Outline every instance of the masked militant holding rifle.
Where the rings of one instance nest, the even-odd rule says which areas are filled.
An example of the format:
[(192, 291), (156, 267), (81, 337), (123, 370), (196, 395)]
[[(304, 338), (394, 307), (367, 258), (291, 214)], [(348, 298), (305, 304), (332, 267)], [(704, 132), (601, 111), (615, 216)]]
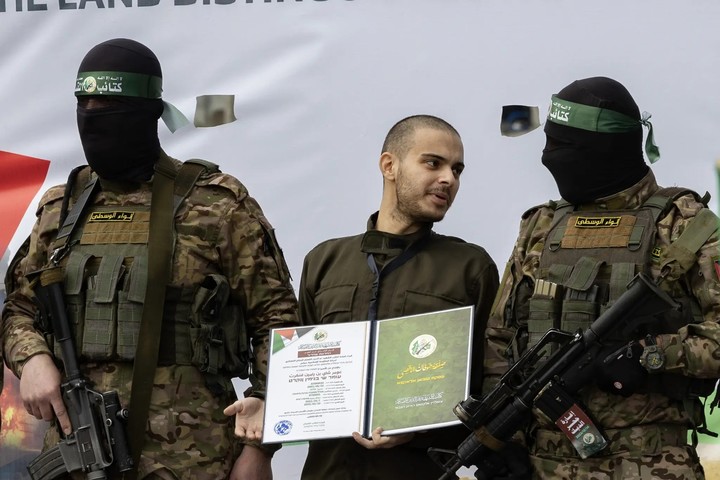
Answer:
[[(221, 172), (216, 164), (201, 160), (178, 161), (166, 155), (159, 145), (157, 127), (160, 116), (172, 130), (178, 125), (179, 112), (161, 98), (162, 74), (158, 59), (148, 47), (129, 39), (112, 39), (94, 46), (82, 59), (76, 80), (77, 124), (87, 163), (73, 170), (66, 184), (52, 188), (42, 195), (33, 232), (8, 269), (13, 284), (2, 315), (5, 361), (20, 379), (20, 397), (31, 416), (53, 422), (45, 437), (44, 451), (28, 468), (33, 480), (61, 478), (121, 478), (220, 480), (234, 478), (270, 480), (272, 450), (260, 445), (267, 360), (267, 338), (271, 328), (296, 325), (297, 304), (286, 265), (273, 230), (256, 201), (236, 178)], [(223, 408), (236, 400), (231, 377), (250, 378), (252, 385), (237, 403), (235, 418), (224, 415)], [(246, 438), (235, 437), (235, 422), (241, 426)]]
[[(707, 208), (708, 198), (683, 187), (660, 188), (642, 153), (643, 125), (649, 128), (645, 149), (651, 164), (659, 158), (651, 124), (622, 84), (603, 76), (575, 81), (553, 96), (545, 128), (547, 142), (541, 159), (555, 179), (562, 199), (528, 209), (521, 219), (520, 232), (504, 274), (486, 331), (484, 393), (492, 396), (462, 402), (456, 411), (475, 431), (451, 460), (478, 466), (477, 478), (612, 479), (704, 479), (704, 473), (696, 451), (697, 433), (706, 431), (702, 398), (711, 395), (720, 376), (720, 258), (717, 217)], [(673, 303), (647, 321), (629, 320), (633, 328), (612, 328), (602, 335), (591, 334), (593, 322), (621, 302), (622, 295), (636, 288), (639, 273), (651, 278), (650, 296), (657, 286)], [(499, 430), (498, 425), (515, 427), (502, 417), (485, 418), (483, 411), (511, 398), (510, 412), (526, 412), (516, 432)], [(555, 390), (535, 396), (525, 393), (536, 384), (526, 379), (560, 385), (569, 397)], [(584, 335), (577, 339), (545, 334), (551, 329)], [(571, 371), (575, 373), (555, 378), (551, 375)], [(548, 342), (558, 344), (543, 353)], [(541, 373), (554, 367), (550, 377)], [(563, 408), (575, 404), (580, 410)], [(515, 433), (515, 442), (505, 442)], [(512, 367), (511, 374), (499, 380)]]

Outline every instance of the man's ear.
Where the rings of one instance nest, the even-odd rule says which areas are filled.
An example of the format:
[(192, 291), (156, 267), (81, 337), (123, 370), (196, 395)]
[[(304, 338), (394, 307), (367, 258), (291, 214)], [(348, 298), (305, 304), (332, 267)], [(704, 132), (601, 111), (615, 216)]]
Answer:
[(393, 181), (395, 179), (396, 171), (396, 166), (398, 159), (394, 154), (387, 152), (383, 152), (379, 160), (379, 167), (382, 174), (385, 180)]

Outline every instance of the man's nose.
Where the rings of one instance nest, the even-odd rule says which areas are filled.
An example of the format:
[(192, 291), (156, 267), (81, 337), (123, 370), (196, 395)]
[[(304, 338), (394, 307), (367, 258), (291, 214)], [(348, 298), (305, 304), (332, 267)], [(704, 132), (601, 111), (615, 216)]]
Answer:
[(451, 167), (447, 167), (440, 170), (439, 181), (444, 184), (453, 185), (457, 180), (457, 179)]

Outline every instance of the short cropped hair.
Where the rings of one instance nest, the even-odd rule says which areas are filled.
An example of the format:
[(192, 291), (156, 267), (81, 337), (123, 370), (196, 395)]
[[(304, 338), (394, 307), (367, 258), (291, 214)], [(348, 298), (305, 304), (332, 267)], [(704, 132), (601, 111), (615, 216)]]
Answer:
[(397, 122), (389, 131), (383, 144), (381, 153), (388, 152), (400, 157), (404, 157), (407, 152), (412, 146), (413, 135), (416, 130), (422, 128), (429, 128), (445, 131), (460, 138), (459, 134), (455, 128), (443, 119), (431, 115), (421, 114), (407, 117)]

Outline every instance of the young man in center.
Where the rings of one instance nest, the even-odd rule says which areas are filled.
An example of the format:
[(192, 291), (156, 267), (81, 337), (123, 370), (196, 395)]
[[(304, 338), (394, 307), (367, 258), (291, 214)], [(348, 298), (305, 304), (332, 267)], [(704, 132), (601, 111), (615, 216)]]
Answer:
[[(434, 223), (442, 220), (455, 199), (464, 167), (464, 149), (459, 133), (446, 121), (430, 115), (416, 115), (401, 120), (391, 128), (384, 142), (378, 165), (383, 178), (383, 193), (379, 211), (370, 216), (365, 234), (325, 241), (308, 253), (304, 262), (299, 293), (301, 323), (311, 325), (382, 319), (437, 311), (471, 305), (475, 307), (471, 392), (480, 393), (483, 333), (494, 296), (498, 287), (498, 272), (494, 262), (483, 248), (458, 238), (436, 234), (432, 229)], [(381, 427), (374, 429), (371, 438), (364, 438), (356, 431), (352, 438), (311, 441), (302, 476), (302, 480), (396, 479), (400, 478), (437, 479), (443, 472), (427, 455), (428, 446), (453, 449), (469, 434), (463, 425), (383, 437)]]

